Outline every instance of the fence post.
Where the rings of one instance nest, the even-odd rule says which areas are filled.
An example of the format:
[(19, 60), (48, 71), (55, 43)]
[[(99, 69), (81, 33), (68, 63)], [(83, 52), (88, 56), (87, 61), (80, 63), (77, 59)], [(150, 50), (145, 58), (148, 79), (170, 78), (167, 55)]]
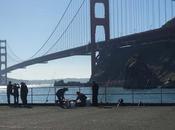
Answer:
[(161, 105), (162, 103), (162, 86), (161, 88)]
[(134, 90), (133, 88), (131, 94), (132, 92), (132, 104), (134, 104)]
[(56, 99), (57, 101), (56, 96), (56, 87), (54, 87), (54, 93), (55, 101), (54, 101), (56, 105)]
[(105, 103), (107, 103), (107, 96), (106, 98), (107, 94), (106, 96), (107, 92), (106, 91), (107, 87), (105, 85)]
[(33, 88), (31, 88), (31, 104), (33, 104)]
[(79, 87), (79, 93), (81, 90), (80, 85)]

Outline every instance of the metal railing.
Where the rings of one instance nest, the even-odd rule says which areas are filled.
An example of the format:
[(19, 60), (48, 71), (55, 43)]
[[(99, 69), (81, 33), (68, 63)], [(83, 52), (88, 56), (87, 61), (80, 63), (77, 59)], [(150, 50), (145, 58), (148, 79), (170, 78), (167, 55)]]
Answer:
[[(114, 87), (101, 87), (99, 88), (99, 92), (98, 99), (99, 103), (117, 103), (118, 101), (118, 99), (122, 98), (123, 99), (125, 103), (137, 103), (141, 102), (146, 103), (157, 103), (161, 104), (166, 103), (175, 103), (175, 89), (166, 89), (162, 88), (152, 89), (142, 90), (126, 89)], [(35, 104), (47, 104), (56, 103), (54, 102), (58, 99), (57, 98), (55, 95), (56, 91), (63, 87), (32, 87), (34, 88), (29, 88), (29, 91), (27, 99), (28, 99), (28, 103)], [(79, 91), (83, 93), (90, 99), (92, 98), (92, 92), (90, 87), (68, 87), (69, 89), (65, 94), (66, 99), (71, 99), (69, 100), (76, 99), (76, 92)], [(0, 104), (7, 104), (6, 88), (0, 88)], [(11, 97), (11, 101), (13, 104), (13, 94)], [(21, 104), (21, 99), (20, 102)]]

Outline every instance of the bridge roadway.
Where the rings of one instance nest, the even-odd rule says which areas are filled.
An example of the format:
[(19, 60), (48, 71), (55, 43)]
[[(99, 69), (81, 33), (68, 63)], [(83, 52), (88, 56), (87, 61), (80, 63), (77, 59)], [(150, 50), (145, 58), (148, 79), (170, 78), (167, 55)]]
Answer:
[(109, 41), (98, 42), (98, 43), (91, 45), (93, 44), (90, 44), (74, 48), (58, 52), (46, 55), (32, 59), (19, 63), (9, 67), (6, 69), (1, 71), (0, 73), (3, 74), (10, 72), (17, 69), (24, 68), (31, 65), (35, 64), (46, 63), (51, 60), (53, 60), (68, 57), (78, 55), (90, 55), (91, 49), (91, 47), (95, 47), (97, 51), (98, 51), (105, 47), (110, 47), (114, 46), (120, 48), (131, 47), (147, 45), (158, 43), (166, 42), (167, 41), (172, 41), (174, 44), (175, 38), (175, 28), (160, 28), (158, 29), (157, 29), (140, 33), (130, 35), (118, 38), (112, 39)]

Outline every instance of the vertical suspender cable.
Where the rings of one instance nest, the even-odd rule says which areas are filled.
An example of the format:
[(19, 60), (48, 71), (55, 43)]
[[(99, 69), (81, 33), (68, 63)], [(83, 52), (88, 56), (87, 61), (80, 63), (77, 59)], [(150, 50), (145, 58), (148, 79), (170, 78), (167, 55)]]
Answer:
[(113, 13), (112, 11), (113, 15), (113, 36), (115, 39), (115, 0), (113, 0)]
[(79, 34), (83, 34), (83, 36), (80, 36), (80, 43), (82, 46), (83, 42), (84, 36), (84, 31), (83, 33), (84, 29), (84, 25), (83, 16), (84, 9), (84, 5), (83, 5), (81, 14), (80, 15), (81, 23), (80, 30)]
[(137, 11), (137, 0), (135, 0), (134, 15), (135, 15), (135, 31), (136, 33), (138, 29), (137, 26), (138, 28), (138, 24)]
[[(83, 5), (83, 10), (81, 15), (81, 18), (82, 18), (82, 26), (83, 26), (81, 30), (80, 33), (83, 32), (83, 35), (81, 41), (82, 43), (81, 43), (82, 46), (84, 44), (84, 30), (85, 30), (85, 27), (84, 27), (84, 15), (83, 14), (84, 14), (84, 7), (85, 7), (85, 4)], [(82, 30), (82, 29), (84, 29)], [(86, 2), (85, 2), (86, 3)]]
[(87, 32), (86, 27), (86, 20), (87, 22), (86, 15), (86, 8), (87, 4), (86, 6), (87, 2), (85, 2), (85, 8), (84, 6), (85, 10), (84, 8), (85, 11), (84, 16), (84, 20), (85, 24), (84, 22), (85, 26), (85, 32), (84, 33), (85, 37), (84, 42), (87, 43), (86, 39), (87, 35), (86, 37), (86, 30)]
[[(110, 15), (109, 13), (110, 24), (109, 22), (110, 29), (111, 27), (110, 33), (111, 39), (113, 36), (113, 15)], [(109, 6), (111, 7), (110, 10), (110, 12), (113, 12), (112, 1), (112, 0), (109, 1)]]
[(142, 10), (141, 5), (142, 1), (140, 0), (139, 1), (139, 9), (138, 14), (139, 12), (139, 18), (140, 28), (140, 32), (142, 32)]
[(141, 18), (140, 11), (140, 0), (137, 0), (137, 20), (138, 28), (137, 32), (140, 32), (141, 31), (141, 27), (140, 18)]
[(135, 11), (137, 12), (135, 12), (136, 18), (136, 32), (138, 32), (138, 26), (139, 28), (138, 19), (138, 2), (139, 1), (135, 0), (137, 2), (135, 3), (136, 7), (135, 5), (136, 9)]
[(147, 26), (148, 24), (147, 29), (149, 29), (149, 14), (150, 10), (149, 9), (149, 0), (148, 0), (147, 7)]
[(141, 0), (138, 0), (138, 11), (139, 25), (139, 32), (143, 31), (142, 30), (142, 22), (141, 24), (142, 18), (142, 13), (141, 4)]
[(136, 29), (135, 32), (139, 31), (138, 30), (138, 25), (139, 27), (138, 20), (138, 2), (139, 1), (135, 0), (136, 1), (135, 4), (135, 10), (136, 22), (136, 27), (135, 25)]
[(147, 11), (148, 13), (147, 6), (147, 0), (145, 0), (145, 4), (144, 2), (145, 6), (144, 4), (145, 8), (145, 20), (144, 24), (145, 26), (145, 30), (147, 30), (147, 20), (148, 22), (147, 17)]
[(85, 26), (86, 24), (85, 31), (86, 29), (85, 34), (86, 38), (85, 39), (85, 43), (88, 43), (88, 36), (89, 38), (88, 34), (89, 34), (87, 29), (88, 27), (88, 4), (86, 0), (86, 18), (85, 16), (86, 20), (85, 19), (86, 23)]
[(145, 31), (145, 0), (143, 0), (142, 6), (143, 8), (143, 24), (142, 22), (143, 26), (142, 24), (143, 28), (143, 31)]
[(167, 12), (166, 7), (167, 5), (166, 0), (164, 0), (164, 3), (165, 7), (164, 5), (165, 11), (165, 23), (167, 20)]
[(119, 14), (119, 0), (117, 0), (117, 36), (118, 38), (120, 33), (119, 22), (119, 17), (120, 19)]
[[(81, 11), (79, 15), (80, 15), (78, 18), (79, 20), (78, 19), (79, 24), (78, 28), (78, 32), (79, 34), (81, 30), (80, 29), (82, 25), (81, 17), (81, 13)], [(81, 37), (83, 36), (78, 35), (79, 42), (80, 40), (81, 42)], [(82, 8), (83, 10), (83, 7)]]
[(131, 4), (130, 9), (130, 13), (129, 18), (131, 22), (130, 24), (130, 28), (128, 29), (130, 29), (130, 33), (132, 33), (133, 25), (133, 1), (131, 0), (130, 3), (131, 1), (130, 6)]
[(155, 24), (154, 26), (155, 20), (154, 7), (154, 0), (152, 2), (152, 28), (154, 28)]
[(141, 3), (141, 11), (142, 9), (141, 13), (142, 11), (141, 16), (142, 14), (141, 21), (141, 26), (142, 24), (141, 28), (142, 26), (142, 31), (146, 30), (144, 28), (144, 0), (142, 0)]
[(158, 0), (158, 11), (159, 23), (159, 27), (161, 26), (160, 23), (161, 25), (161, 20), (160, 16), (161, 8), (160, 0)]
[(85, 43), (87, 43), (87, 0), (85, 3), (85, 35), (84, 33), (85, 37)]
[(134, 13), (135, 19), (134, 17), (135, 21), (135, 28), (134, 33), (137, 32), (137, 25), (138, 27), (137, 18), (137, 1), (135, 0), (134, 7), (135, 5), (134, 9)]
[(123, 0), (121, 0), (121, 7), (120, 5), (121, 11), (121, 36), (123, 36)]
[(171, 0), (171, 18), (173, 18), (173, 0)]
[(140, 27), (139, 25), (139, 30), (141, 33), (142, 29), (142, 21), (141, 23), (142, 19), (142, 13), (141, 4), (141, 0), (137, 1), (139, 2), (138, 5), (138, 11), (139, 23)]
[(133, 15), (132, 13), (133, 19), (133, 29), (132, 33), (136, 32), (135, 31), (136, 18), (135, 17), (135, 1), (133, 0), (133, 13), (132, 11)]
[[(132, 1), (129, 0), (128, 3), (129, 7), (128, 5), (129, 8), (128, 13), (128, 18), (129, 22), (128, 23), (128, 27), (129, 31), (127, 32), (131, 33), (132, 21), (132, 16), (131, 18), (132, 14), (132, 3), (131, 5)], [(131, 3), (130, 4), (130, 2), (131, 2)]]
[(125, 0), (125, 35), (127, 35), (127, 31), (128, 21), (127, 19), (128, 15), (127, 10), (128, 12), (127, 5), (127, 0)]

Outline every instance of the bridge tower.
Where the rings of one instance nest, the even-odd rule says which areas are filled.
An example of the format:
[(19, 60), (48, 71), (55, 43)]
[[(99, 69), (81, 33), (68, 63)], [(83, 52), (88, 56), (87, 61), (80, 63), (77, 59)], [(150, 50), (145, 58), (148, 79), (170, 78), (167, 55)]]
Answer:
[(5, 74), (1, 74), (1, 72), (2, 70), (7, 68), (7, 51), (6, 44), (6, 40), (0, 40), (0, 85), (6, 85), (7, 83), (7, 73)]
[[(99, 55), (98, 56), (99, 52), (98, 54), (97, 49), (96, 43), (95, 45), (97, 39), (96, 38), (96, 30), (97, 26), (102, 26), (104, 30), (105, 36), (105, 42), (106, 40), (105, 44), (107, 45), (107, 44), (110, 39), (110, 33), (109, 16), (109, 0), (90, 0), (90, 16), (91, 20), (90, 18), (91, 30), (91, 68), (92, 76), (91, 76), (92, 78), (95, 74), (96, 70), (97, 62)], [(104, 17), (100, 18), (96, 17), (96, 12), (97, 14), (96, 9), (97, 8), (96, 5), (99, 4), (103, 4), (104, 10)]]

